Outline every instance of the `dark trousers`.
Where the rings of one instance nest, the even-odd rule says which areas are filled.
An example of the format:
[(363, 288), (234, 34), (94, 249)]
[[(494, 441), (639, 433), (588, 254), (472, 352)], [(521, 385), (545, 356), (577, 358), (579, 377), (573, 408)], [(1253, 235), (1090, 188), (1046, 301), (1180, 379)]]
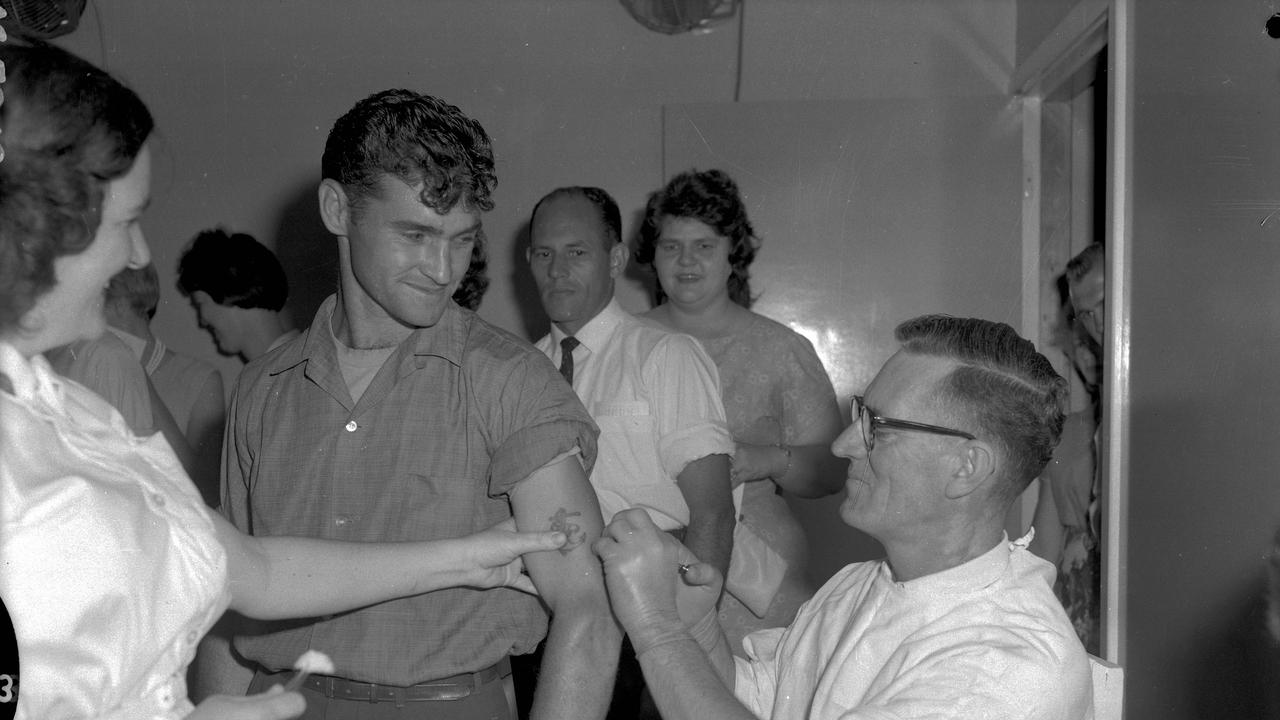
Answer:
[[(612, 697), (606, 720), (662, 720), (645, 683), (641, 667), (628, 637), (624, 635)], [(540, 643), (532, 654), (511, 657), (519, 719), (525, 720), (529, 718), (543, 655), (544, 643)]]

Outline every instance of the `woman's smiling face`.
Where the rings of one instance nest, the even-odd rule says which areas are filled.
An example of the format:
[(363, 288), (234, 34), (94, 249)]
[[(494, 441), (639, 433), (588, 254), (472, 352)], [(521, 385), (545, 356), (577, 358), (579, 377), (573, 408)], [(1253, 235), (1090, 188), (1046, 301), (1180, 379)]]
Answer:
[(728, 238), (719, 235), (709, 225), (695, 218), (664, 216), (660, 224), (660, 234), (655, 246), (653, 267), (664, 292), (672, 303), (685, 308), (699, 307), (728, 294), (728, 279), (732, 270), (729, 262), (730, 242)]
[(145, 144), (127, 173), (108, 182), (104, 190), (100, 222), (91, 244), (79, 253), (60, 257), (54, 261), (56, 285), (39, 298), (27, 316), (32, 319), (32, 334), (13, 339), (21, 352), (28, 355), (35, 354), (79, 340), (96, 338), (105, 331), (104, 294), (111, 277), (127, 267), (144, 267), (150, 260), (150, 253), (140, 226), (140, 218), (150, 199), (151, 159), (149, 149)]

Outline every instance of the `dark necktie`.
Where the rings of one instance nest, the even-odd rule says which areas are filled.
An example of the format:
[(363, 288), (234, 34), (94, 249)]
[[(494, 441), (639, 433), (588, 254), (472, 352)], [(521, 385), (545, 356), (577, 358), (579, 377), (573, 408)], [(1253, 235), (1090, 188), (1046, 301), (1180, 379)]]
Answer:
[(561, 348), (562, 358), (559, 370), (562, 375), (571, 387), (573, 383), (574, 366), (573, 351), (580, 343), (575, 337), (567, 336), (561, 340), (560, 344)]

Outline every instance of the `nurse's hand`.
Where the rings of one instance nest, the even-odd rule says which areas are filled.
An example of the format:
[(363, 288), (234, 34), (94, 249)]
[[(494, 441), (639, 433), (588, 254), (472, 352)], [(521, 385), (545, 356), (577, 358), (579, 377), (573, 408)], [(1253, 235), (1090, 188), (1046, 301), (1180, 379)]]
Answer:
[(277, 685), (264, 693), (246, 696), (214, 695), (202, 702), (192, 713), (187, 716), (186, 720), (291, 720), (298, 717), (305, 711), (306, 705), (302, 695), (296, 692), (285, 692), (281, 686)]
[(568, 541), (564, 533), (556, 531), (522, 532), (516, 530), (515, 522), (512, 518), (499, 523), (488, 529), (460, 539), (467, 545), (472, 565), (466, 577), (456, 584), (482, 588), (509, 587), (536, 595), (536, 590), (531, 580), (523, 571), (522, 555), (533, 552), (544, 552), (558, 550)]

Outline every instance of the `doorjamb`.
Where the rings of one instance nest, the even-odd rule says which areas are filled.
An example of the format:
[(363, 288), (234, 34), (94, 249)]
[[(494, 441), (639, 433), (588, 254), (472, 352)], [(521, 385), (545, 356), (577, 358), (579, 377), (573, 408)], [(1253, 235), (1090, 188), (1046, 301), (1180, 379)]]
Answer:
[(1131, 278), (1132, 94), (1132, 0), (1081, 0), (1012, 74), (1009, 91), (1022, 99), (1023, 125), (1023, 237), (1022, 330), (1027, 338), (1040, 345), (1040, 333), (1041, 130), (1043, 104), (1104, 48), (1108, 50), (1107, 190), (1106, 244), (1107, 276), (1107, 331), (1104, 350), (1103, 389), (1103, 427), (1105, 455), (1102, 459), (1103, 527), (1101, 652), (1107, 660), (1124, 666), (1126, 654), (1123, 634), (1127, 613), (1127, 535), (1130, 416), (1130, 387), (1129, 383)]

